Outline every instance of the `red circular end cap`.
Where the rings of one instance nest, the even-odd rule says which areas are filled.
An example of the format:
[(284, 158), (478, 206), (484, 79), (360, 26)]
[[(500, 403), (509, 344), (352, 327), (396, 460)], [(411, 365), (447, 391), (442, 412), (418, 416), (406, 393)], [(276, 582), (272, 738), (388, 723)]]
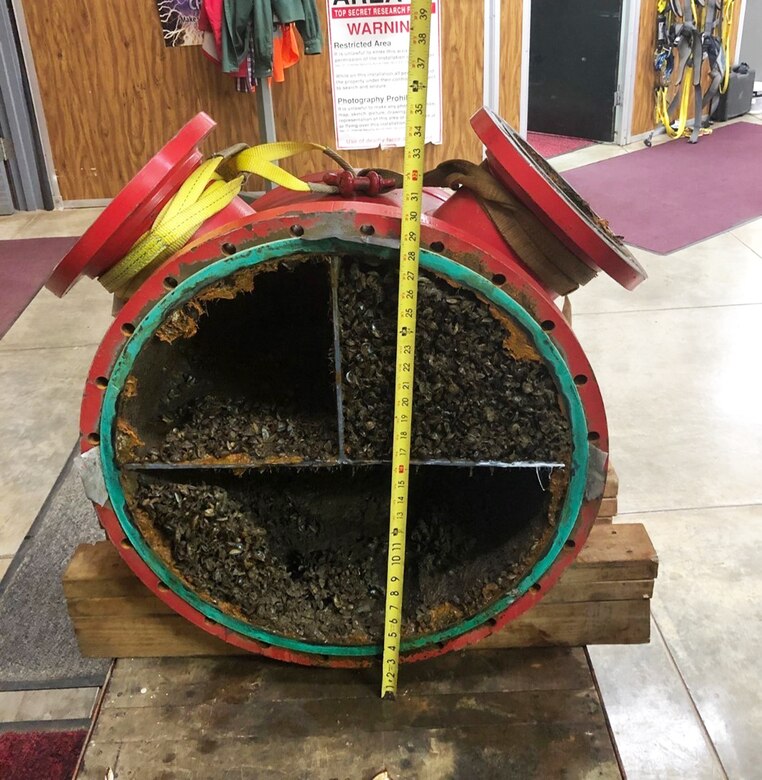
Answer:
[(133, 178), (120, 192), (56, 267), (46, 286), (56, 295), (62, 296), (85, 274), (91, 277), (99, 276), (124, 257), (140, 236), (148, 230), (160, 210), (203, 157), (197, 147), (217, 124), (205, 112), (200, 112), (183, 127)]
[(621, 241), (604, 227), (605, 222), (601, 220), (579, 194), (528, 144), (503, 120), (484, 106), (471, 117), (471, 125), (487, 150), (487, 158), (493, 174), (518, 198), (581, 260), (595, 270), (602, 270), (627, 289), (633, 289), (647, 277), (646, 272)]

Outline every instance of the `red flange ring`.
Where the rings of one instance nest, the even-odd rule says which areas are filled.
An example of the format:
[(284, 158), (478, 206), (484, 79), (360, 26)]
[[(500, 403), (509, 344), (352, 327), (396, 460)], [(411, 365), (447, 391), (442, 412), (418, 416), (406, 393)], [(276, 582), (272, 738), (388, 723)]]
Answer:
[(197, 147), (215, 127), (217, 123), (204, 112), (200, 112), (183, 127), (132, 179), (120, 192), (56, 267), (47, 284), (47, 288), (60, 297), (67, 293), (82, 275), (98, 277), (124, 257), (140, 236), (148, 230), (161, 209), (204, 156)]
[(486, 148), (489, 166), (497, 178), (517, 197), (581, 260), (595, 270), (602, 270), (627, 289), (633, 289), (647, 278), (647, 274), (623, 243), (601, 227), (602, 221), (571, 186), (503, 120), (484, 106), (470, 118), (472, 127)]

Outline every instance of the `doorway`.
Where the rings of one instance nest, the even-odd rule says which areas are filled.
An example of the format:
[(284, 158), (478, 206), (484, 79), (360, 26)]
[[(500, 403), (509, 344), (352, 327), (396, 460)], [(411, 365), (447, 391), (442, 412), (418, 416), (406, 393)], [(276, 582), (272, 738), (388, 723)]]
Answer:
[(532, 0), (529, 56), (528, 131), (608, 142), (614, 141), (617, 106), (620, 102), (618, 84), (623, 0), (601, 0), (593, 4), (581, 0)]

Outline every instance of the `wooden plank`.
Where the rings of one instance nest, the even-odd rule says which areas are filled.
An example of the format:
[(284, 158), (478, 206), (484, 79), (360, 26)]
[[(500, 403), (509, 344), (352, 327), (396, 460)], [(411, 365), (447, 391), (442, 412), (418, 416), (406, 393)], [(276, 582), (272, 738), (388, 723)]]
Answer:
[(456, 654), (406, 668), (398, 700), (391, 707), (377, 696), (377, 670), (304, 669), (259, 659), (120, 659), (116, 664), (79, 778), (102, 780), (110, 767), (121, 780), (150, 776), (222, 778), (237, 777), (296, 778), (371, 778), (385, 767), (395, 778), (562, 777), (572, 765), (576, 777), (620, 778), (601, 704), (582, 650), (531, 650), (490, 650)]
[(650, 638), (650, 603), (647, 598), (631, 601), (560, 603), (542, 602), (498, 632), (479, 642), (479, 648), (554, 646), (579, 646), (595, 644), (630, 644), (647, 643)]
[[(528, 780), (571, 776), (609, 780), (621, 778), (609, 734), (597, 721), (590, 727), (577, 723), (492, 725), (473, 728), (409, 729), (385, 732), (382, 739), (349, 730), (322, 737), (290, 738), (272, 733), (268, 740), (220, 739), (213, 733), (189, 740), (160, 740), (152, 738), (147, 727), (130, 721), (122, 724), (128, 733), (137, 728), (146, 737), (138, 741), (103, 741), (96, 736), (87, 751), (79, 780), (103, 780), (109, 767), (118, 766), (118, 780), (146, 780), (146, 767), (162, 767), (156, 778), (202, 777), (206, 780), (228, 780), (232, 778), (265, 778), (271, 780), (342, 778), (374, 778), (386, 768), (391, 778), (438, 780), (442, 778), (520, 778)], [(569, 776), (569, 767), (574, 767), (574, 774)]]
[[(257, 656), (188, 658), (181, 661), (172, 658), (140, 659), (123, 659), (134, 672), (117, 687), (110, 687), (104, 698), (104, 707), (134, 708), (206, 704), (213, 703), (219, 694), (218, 680), (224, 679), (227, 686), (237, 689), (242, 697), (261, 691), (258, 696), (277, 701), (293, 700), (358, 699), (377, 698), (378, 668), (349, 670), (328, 668), (321, 669), (285, 664)], [(464, 674), (462, 653), (452, 653), (421, 663), (406, 666), (403, 694), (412, 689), (418, 694), (505, 692), (535, 690), (571, 690), (587, 688), (590, 672), (587, 659), (582, 648), (547, 648), (469, 651), (468, 674)]]
[[(585, 691), (571, 697), (568, 691), (543, 691), (493, 692), (460, 694), (416, 695), (415, 706), (399, 707), (392, 713), (381, 697), (330, 699), (330, 718), (326, 701), (318, 699), (273, 700), (257, 696), (257, 691), (216, 699), (203, 704), (163, 706), (151, 709), (153, 739), (159, 741), (197, 739), (212, 730), (216, 740), (245, 739), (250, 742), (264, 744), (275, 734), (294, 738), (327, 737), (352, 730), (382, 739), (386, 732), (402, 729), (419, 730), (429, 729), (480, 728), (496, 725), (505, 727), (518, 723), (546, 724), (561, 721), (583, 724), (591, 720), (592, 692)], [(125, 737), (122, 725), (126, 717), (146, 716), (134, 708), (116, 707), (112, 710), (113, 720), (110, 729), (103, 728), (101, 738), (107, 741), (132, 741)], [(135, 734), (136, 738), (142, 740), (143, 734)]]
[(564, 583), (562, 579), (543, 599), (543, 603), (562, 603), (648, 599), (653, 595), (654, 579), (639, 580), (576, 582), (572, 581)]
[(618, 496), (619, 488), (619, 480), (618, 475), (613, 466), (609, 464), (606, 481), (603, 494), (604, 498), (614, 498)]
[[(543, 601), (499, 632), (484, 640), (474, 647), (502, 647), (579, 646), (591, 644), (626, 644), (648, 642), (650, 634), (649, 599), (642, 597), (637, 600), (624, 600), (600, 602), (561, 602)], [(73, 622), (81, 653), (86, 657), (136, 657), (230, 655), (241, 654), (240, 650), (207, 634), (178, 615), (173, 613), (160, 615), (105, 615), (73, 617)]]
[[(140, 585), (140, 592), (130, 592), (126, 594), (101, 597), (67, 598), (68, 612), (73, 620), (82, 617), (98, 617), (102, 615), (118, 615), (125, 618), (134, 616), (153, 615), (170, 615), (175, 614), (172, 609)], [(564, 583), (562, 579), (543, 599), (543, 603), (563, 603), (583, 601), (607, 601), (628, 600), (652, 597), (654, 580), (636, 580)]]
[[(594, 527), (588, 541), (575, 562), (543, 601), (502, 632), (501, 646), (567, 645), (640, 642), (648, 639), (648, 601), (659, 564), (649, 538), (642, 524), (613, 526)], [(64, 588), (71, 617), (83, 655), (90, 657), (231, 655), (240, 651), (193, 626), (157, 599), (135, 578), (109, 542), (83, 546), (78, 548), (64, 576)], [(640, 602), (645, 604), (645, 611), (632, 606)], [(634, 609), (639, 617), (627, 622)]]
[(132, 616), (110, 615), (77, 617), (72, 620), (81, 654), (86, 657), (137, 657), (227, 655), (241, 655), (242, 651), (206, 633), (177, 614)]
[(601, 502), (598, 514), (598, 517), (615, 517), (618, 511), (618, 501), (617, 497), (604, 497)]

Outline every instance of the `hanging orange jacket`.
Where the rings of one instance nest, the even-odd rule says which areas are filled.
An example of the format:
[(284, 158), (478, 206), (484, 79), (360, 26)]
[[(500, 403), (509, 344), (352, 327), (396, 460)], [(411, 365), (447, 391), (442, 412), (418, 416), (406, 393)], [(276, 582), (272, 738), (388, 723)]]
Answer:
[(284, 25), (280, 25), (280, 35), (275, 36), (273, 42), (273, 77), (274, 81), (279, 83), (285, 81), (285, 70), (298, 62), (300, 58), (296, 35), (293, 24), (288, 24)]

